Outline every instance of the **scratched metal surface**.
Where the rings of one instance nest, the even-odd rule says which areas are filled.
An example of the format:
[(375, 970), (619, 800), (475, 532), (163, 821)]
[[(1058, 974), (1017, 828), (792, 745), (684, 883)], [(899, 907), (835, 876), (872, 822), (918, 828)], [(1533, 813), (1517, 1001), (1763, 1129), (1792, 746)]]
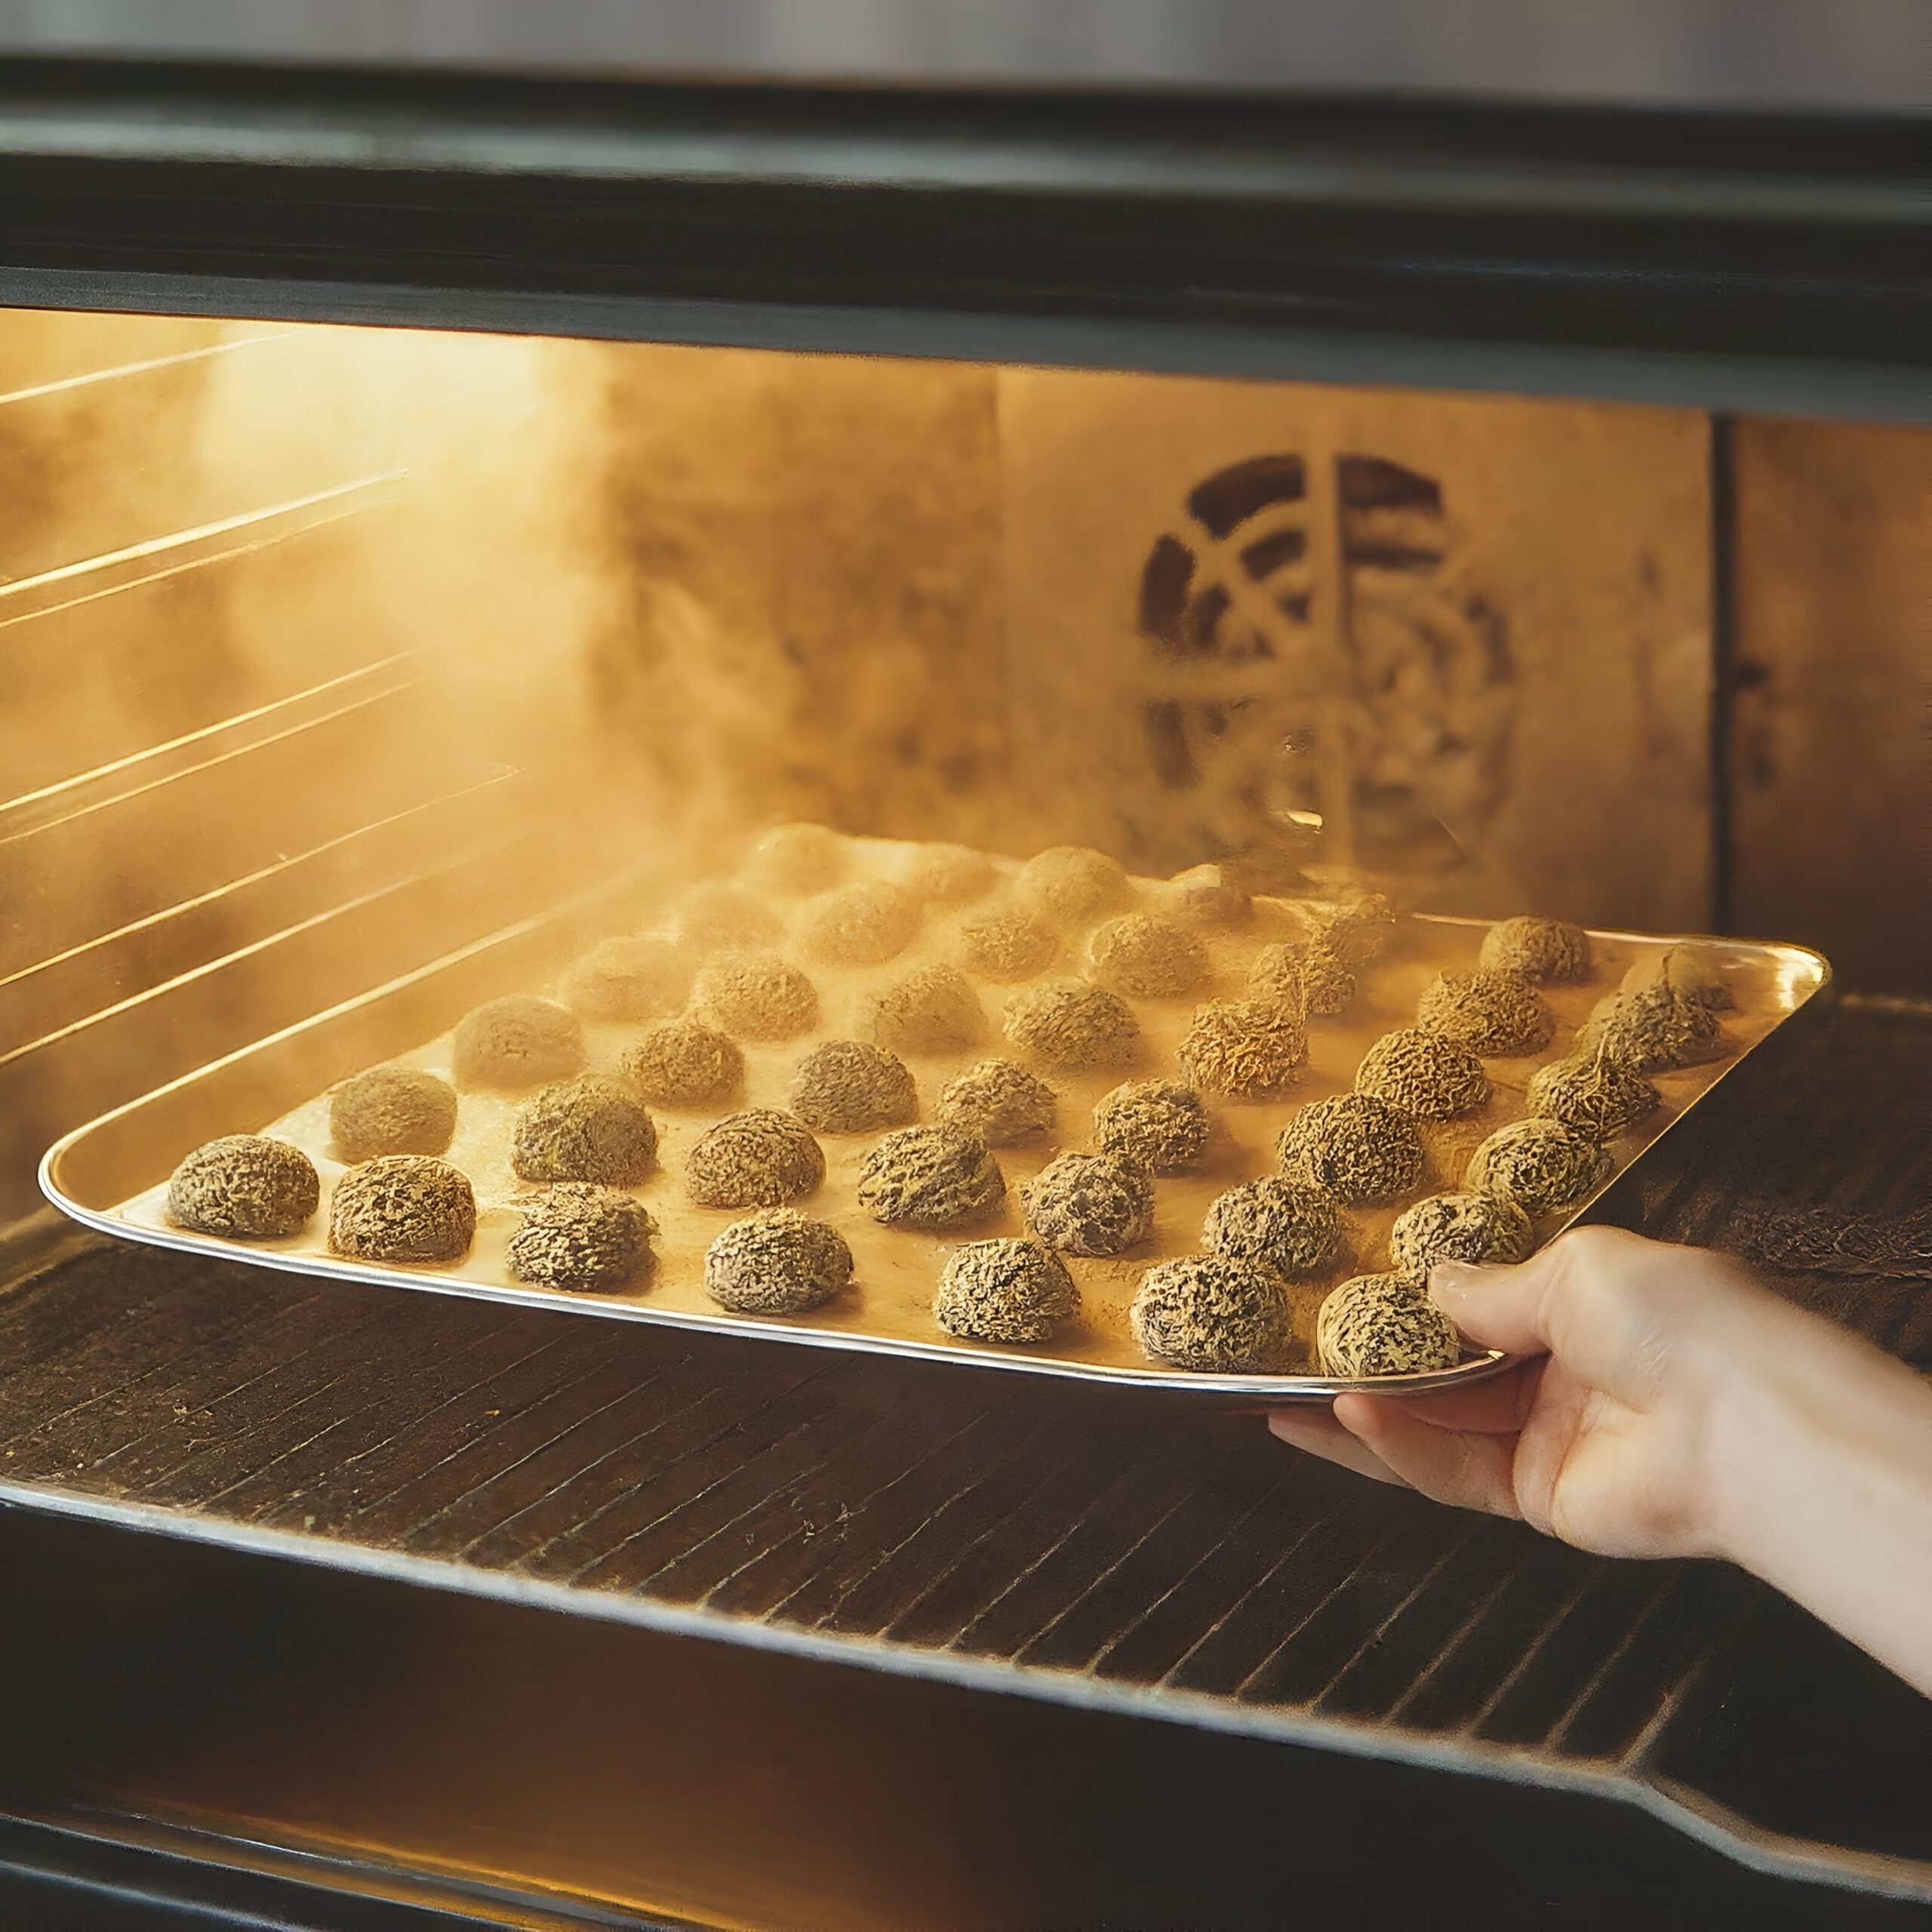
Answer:
[[(1932, 1710), (1749, 1580), (1718, 1565), (1611, 1564), (1346, 1476), (1272, 1445), (1254, 1417), (1171, 1397), (614, 1324), (269, 1273), (171, 1253), (99, 1243), (29, 1271), (0, 1298), (0, 1498), (608, 1617), (1057, 1699), (1536, 1779), (1614, 1789), (1764, 1862), (1932, 1896), (1932, 1832), (1896, 1767), (1932, 1756)], [(1742, 1196), (1890, 1214), (1924, 1204), (1932, 1178), (1921, 1110), (1932, 1078), (1932, 1014), (1848, 1004), (1767, 1053), (1619, 1210), (1653, 1233), (1724, 1240)], [(1777, 1276), (1786, 1290), (1932, 1368), (1932, 1282), (1904, 1272), (1867, 1277)]]

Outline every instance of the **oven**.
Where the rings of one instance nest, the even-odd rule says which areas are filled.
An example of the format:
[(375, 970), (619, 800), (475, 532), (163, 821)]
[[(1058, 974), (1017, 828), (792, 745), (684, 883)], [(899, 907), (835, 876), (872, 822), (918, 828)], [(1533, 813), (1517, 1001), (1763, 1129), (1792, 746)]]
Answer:
[(1307, 1908), (1398, 1918), (1481, 1898), (1500, 1922), (1887, 1923), (1932, 1900), (1927, 1707), (1807, 1617), (1720, 1564), (1608, 1563), (1318, 1467), (1266, 1441), (1251, 1403), (900, 1349), (801, 1348), (728, 1324), (608, 1320), (543, 1295), (414, 1294), (315, 1263), (269, 1269), (82, 1228), (42, 1200), (42, 1155), (103, 1117), (220, 1124), (241, 1095), (321, 1094), (372, 1014), (390, 1052), (571, 958), (773, 853), (1103, 854), (1158, 903), (1291, 903), (1363, 882), (1445, 934), (1512, 912), (1830, 962), (1831, 977), (1587, 1211), (1750, 1256), (1779, 1288), (1932, 1370), (1925, 1094), (1932, 1073), (1924, 672), (1927, 236), (1911, 20), (1873, 5), (1832, 27), (1626, 9), (1614, 49), (1484, 11), (1134, 11), (1049, 28), (1015, 9), (643, 11), (394, 10), (386, 23), (208, 20), (173, 35), (126, 9), (21, 29), (0, 69), (0, 1869), (32, 1924), (1269, 1925)]

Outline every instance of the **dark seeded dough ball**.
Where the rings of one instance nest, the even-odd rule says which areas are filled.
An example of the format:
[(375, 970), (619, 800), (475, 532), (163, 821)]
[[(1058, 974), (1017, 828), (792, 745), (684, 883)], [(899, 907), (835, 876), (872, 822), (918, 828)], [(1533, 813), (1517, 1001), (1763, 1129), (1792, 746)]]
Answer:
[(917, 938), (923, 921), (921, 903), (913, 894), (891, 882), (874, 881), (848, 885), (813, 903), (801, 915), (798, 931), (799, 943), (811, 957), (829, 962), (850, 965), (873, 965), (898, 956)]
[(452, 1066), (457, 1084), (506, 1090), (525, 1089), (567, 1078), (582, 1067), (586, 1054), (582, 1026), (573, 1013), (552, 1001), (530, 996), (510, 995), (488, 1002), (466, 1015), (455, 1029)]
[(331, 1201), (329, 1245), (333, 1252), (354, 1258), (382, 1262), (433, 1263), (454, 1260), (466, 1253), (473, 1239), (477, 1214), (474, 1195), (469, 1179), (448, 1163), (429, 1156), (385, 1156), (348, 1170), (337, 1182)]
[(983, 1036), (986, 1020), (978, 997), (966, 977), (954, 967), (939, 963), (915, 968), (885, 987), (873, 1000), (866, 1017), (864, 1030), (876, 1044), (896, 1052), (928, 1055), (955, 1052), (977, 1045)]
[(1079, 1291), (1059, 1257), (1033, 1241), (1007, 1238), (969, 1243), (955, 1251), (946, 1265), (934, 1305), (934, 1319), (944, 1331), (963, 1339), (1006, 1343), (1032, 1343), (1048, 1340), (1080, 1312)]
[(820, 1009), (817, 989), (804, 974), (774, 953), (728, 953), (709, 962), (698, 974), (694, 991), (694, 1004), (706, 1019), (737, 1038), (756, 1041), (772, 1041), (795, 1038), (816, 1026)]
[(758, 949), (776, 945), (782, 936), (785, 923), (771, 908), (741, 888), (721, 881), (709, 881), (691, 888), (678, 901), (673, 919), (678, 937), (688, 946), (702, 951)]
[(715, 1238), (706, 1253), (703, 1273), (706, 1292), (720, 1306), (737, 1312), (764, 1315), (800, 1314), (825, 1305), (845, 1288), (853, 1273), (853, 1257), (847, 1242), (831, 1226), (787, 1208), (764, 1210), (730, 1225)]
[(655, 1165), (657, 1138), (653, 1118), (630, 1087), (598, 1075), (584, 1075), (543, 1088), (523, 1104), (517, 1115), (512, 1155), (512, 1169), (520, 1179), (534, 1183), (562, 1182), (592, 1183), (613, 1188), (631, 1187), (644, 1179)]
[(1129, 913), (1108, 921), (1094, 931), (1088, 944), (1089, 967), (1095, 981), (1116, 992), (1143, 998), (1177, 997), (1198, 992), (1211, 976), (1207, 948), (1196, 934), (1169, 921), (1146, 913)]
[(1254, 901), (1249, 889), (1228, 875), (1220, 866), (1210, 863), (1194, 868), (1169, 880), (1164, 897), (1172, 916), (1187, 925), (1204, 930), (1224, 930), (1248, 925), (1254, 916)]
[(876, 1046), (853, 1041), (832, 1041), (814, 1048), (799, 1064), (793, 1075), (788, 1101), (792, 1112), (814, 1131), (837, 1134), (858, 1133), (906, 1123), (917, 1116), (917, 1096), (912, 1075), (901, 1060)]
[(1298, 1014), (1274, 998), (1261, 998), (1233, 1001), (1209, 1001), (1197, 1009), (1177, 1048), (1178, 1064), (1191, 1084), (1199, 1088), (1245, 1100), (1278, 1097), (1298, 1083), (1307, 1054), (1306, 1030)]
[(1309, 1017), (1330, 1017), (1340, 1015), (1355, 998), (1357, 978), (1325, 946), (1276, 943), (1262, 948), (1251, 963), (1247, 979), (1254, 996), (1301, 1001)]
[(1290, 1309), (1282, 1278), (1262, 1262), (1214, 1255), (1185, 1257), (1155, 1266), (1144, 1275), (1131, 1307), (1129, 1320), (1137, 1339), (1148, 1357), (1197, 1371), (1235, 1374), (1263, 1370), (1287, 1344), (1291, 1332)]
[(1062, 927), (1081, 924), (1121, 903), (1128, 896), (1129, 881), (1123, 867), (1109, 856), (1092, 848), (1068, 846), (1046, 848), (1025, 864), (1014, 883), (1015, 896), (1025, 909), (1046, 922)]
[(1453, 1367), (1461, 1358), (1460, 1339), (1449, 1318), (1419, 1294), (1414, 1283), (1395, 1274), (1362, 1275), (1340, 1284), (1324, 1299), (1317, 1317), (1316, 1349), (1322, 1368), (1330, 1376), (1354, 1380), (1426, 1372)]
[(932, 1229), (952, 1228), (983, 1218), (996, 1209), (1006, 1192), (1004, 1176), (983, 1140), (975, 1133), (948, 1126), (920, 1126), (902, 1129), (886, 1136), (864, 1161), (857, 1192), (860, 1204), (882, 1223)]
[(1461, 1042), (1480, 1056), (1512, 1056), (1536, 1052), (1547, 1045), (1555, 1031), (1555, 1017), (1530, 983), (1516, 974), (1479, 970), (1469, 974), (1443, 973), (1424, 991), (1418, 1005), (1417, 1025)]
[(1057, 1098), (1055, 1091), (1030, 1071), (1011, 1061), (985, 1060), (949, 1082), (941, 1091), (935, 1112), (940, 1123), (979, 1134), (992, 1148), (1016, 1146), (1043, 1138), (1054, 1130), (1057, 1122)]
[(1529, 1082), (1527, 1111), (1532, 1117), (1555, 1119), (1599, 1141), (1611, 1140), (1657, 1110), (1662, 1100), (1653, 1084), (1601, 1051), (1555, 1062), (1538, 1070)]
[(1579, 1036), (1577, 1046), (1581, 1052), (1598, 1054), (1635, 1074), (1672, 1070), (1711, 1058), (1718, 1044), (1720, 1029), (1715, 1013), (1707, 1003), (1681, 995), (1669, 981), (1661, 979), (1635, 989), (1624, 989), (1600, 1003)]
[(1386, 1101), (1358, 1093), (1343, 1093), (1309, 1103), (1298, 1109), (1278, 1138), (1278, 1150), (1284, 1177), (1325, 1188), (1345, 1204), (1364, 1204), (1392, 1201), (1414, 1188), (1422, 1177), (1424, 1152), (1411, 1118)]
[(1359, 1064), (1355, 1082), (1356, 1091), (1385, 1100), (1415, 1118), (1433, 1121), (1447, 1120), (1475, 1111), (1488, 1100), (1491, 1087), (1477, 1056), (1468, 1048), (1445, 1035), (1417, 1027), (1392, 1031), (1372, 1044)]
[(1015, 983), (1035, 977), (1054, 961), (1060, 949), (1059, 940), (1051, 929), (1023, 912), (1008, 909), (992, 912), (962, 924), (956, 937), (958, 957), (968, 969), (983, 978), (1001, 983)]
[(1491, 1134), (1474, 1150), (1465, 1172), (1464, 1185), (1469, 1190), (1503, 1195), (1532, 1216), (1560, 1209), (1580, 1199), (1607, 1178), (1614, 1165), (1610, 1156), (1594, 1139), (1552, 1120), (1532, 1118), (1512, 1123)]
[(1514, 1263), (1527, 1257), (1534, 1242), (1529, 1217), (1515, 1204), (1499, 1195), (1469, 1192), (1445, 1192), (1420, 1201), (1397, 1219), (1392, 1230), (1389, 1252), (1396, 1272), (1424, 1280), (1437, 1261), (1482, 1263)]
[(688, 1158), (685, 1179), (687, 1195), (698, 1206), (724, 1208), (776, 1207), (812, 1192), (824, 1180), (825, 1163), (822, 1149), (804, 1125), (787, 1112), (753, 1108), (734, 1113), (715, 1123), (700, 1137)]
[(743, 868), (748, 880), (759, 889), (789, 896), (818, 893), (835, 884), (844, 869), (845, 853), (843, 839), (826, 826), (808, 823), (792, 823), (777, 826), (758, 838)]
[(1592, 962), (1592, 946), (1586, 931), (1568, 921), (1534, 915), (1520, 915), (1503, 920), (1491, 928), (1481, 945), (1478, 964), (1483, 969), (1512, 973), (1528, 979), (1554, 983), (1577, 983), (1588, 977)]
[(352, 1164), (386, 1154), (407, 1153), (439, 1155), (446, 1151), (454, 1135), (457, 1114), (457, 1096), (447, 1081), (424, 1070), (398, 1066), (378, 1066), (356, 1075), (337, 1088), (331, 1095), (330, 1121), (334, 1146), (344, 1162)]
[(1126, 1066), (1137, 1057), (1140, 1042), (1139, 1026), (1130, 1007), (1117, 995), (1102, 988), (1063, 983), (1017, 995), (1008, 1007), (1004, 1024), (1005, 1038), (1046, 1066), (1092, 1070)]
[(252, 1134), (217, 1137), (194, 1150), (180, 1164), (170, 1179), (167, 1198), (168, 1217), (182, 1227), (205, 1234), (253, 1239), (281, 1238), (298, 1232), (314, 1213), (319, 1201), (319, 1177), (307, 1155), (285, 1143)]
[(1151, 1178), (1143, 1168), (1110, 1155), (1072, 1152), (1060, 1155), (1022, 1189), (1022, 1202), (1027, 1220), (1043, 1243), (1063, 1251), (1088, 1257), (1116, 1256), (1146, 1238), (1152, 1226), (1153, 1192)]
[(524, 1205), (522, 1220), (506, 1246), (510, 1272), (518, 1280), (562, 1289), (595, 1292), (621, 1289), (648, 1272), (651, 1260), (649, 1243), (657, 1227), (641, 1203), (614, 1189), (570, 1181), (550, 1188)]
[(998, 871), (987, 855), (964, 845), (935, 842), (917, 845), (906, 857), (899, 872), (899, 882), (916, 897), (929, 903), (948, 906), (967, 904), (984, 896), (998, 882)]
[(1231, 1188), (1212, 1203), (1203, 1225), (1203, 1244), (1209, 1251), (1229, 1258), (1263, 1263), (1289, 1279), (1318, 1273), (1330, 1263), (1340, 1246), (1342, 1226), (1334, 1198), (1324, 1189), (1283, 1179), (1266, 1177)]
[(683, 949), (669, 940), (653, 937), (621, 937), (605, 940), (592, 949), (566, 976), (562, 989), (565, 1001), (583, 1018), (598, 1021), (645, 1020), (675, 1011), (687, 996), (692, 976), (692, 962)]
[(1731, 1009), (1737, 1004), (1735, 992), (1707, 949), (1680, 944), (1670, 946), (1660, 955), (1638, 960), (1627, 971), (1623, 983), (1626, 989), (1635, 991), (1658, 982), (1669, 986), (1679, 997), (1715, 1011)]
[(1124, 1083), (1104, 1096), (1095, 1106), (1094, 1117), (1095, 1143), (1103, 1152), (1134, 1161), (1159, 1177), (1188, 1172), (1199, 1164), (1208, 1147), (1212, 1121), (1200, 1094), (1183, 1083), (1168, 1080)]
[(620, 1065), (622, 1075), (648, 1102), (675, 1107), (692, 1107), (721, 1101), (734, 1094), (742, 1084), (746, 1066), (742, 1051), (725, 1034), (693, 1020), (681, 1018), (667, 1021), (650, 1029), (624, 1054)]
[(1333, 912), (1321, 921), (1316, 939), (1346, 968), (1358, 971), (1380, 957), (1394, 939), (1396, 915), (1389, 898), (1379, 892), (1361, 891), (1346, 896)]

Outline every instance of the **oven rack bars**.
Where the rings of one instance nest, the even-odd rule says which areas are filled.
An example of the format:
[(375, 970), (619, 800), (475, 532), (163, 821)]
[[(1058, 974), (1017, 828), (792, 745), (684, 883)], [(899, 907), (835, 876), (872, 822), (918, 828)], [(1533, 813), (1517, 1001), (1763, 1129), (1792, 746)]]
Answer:
[[(357, 1288), (105, 1244), (68, 1256), (0, 1297), (0, 1496), (23, 1504), (545, 1608), (1214, 1728), (1596, 1792), (1643, 1806), (1756, 1866), (1868, 1890), (1932, 1900), (1932, 1843), (1887, 1767), (1924, 1761), (1932, 1716), (1900, 1686), (1751, 1580), (1715, 1564), (1614, 1564), (1274, 1451), (1255, 1419), (1162, 1397), (869, 1359)], [(1630, 1214), (1656, 1234), (1704, 1238), (1742, 1186), (1872, 1208), (1927, 1176), (1919, 1097), (1932, 1071), (1932, 1018), (1847, 1006), (1792, 1048), (1777, 1097), (1738, 1097)], [(1911, 1284), (1795, 1278), (1787, 1290), (1932, 1362), (1932, 1309)]]

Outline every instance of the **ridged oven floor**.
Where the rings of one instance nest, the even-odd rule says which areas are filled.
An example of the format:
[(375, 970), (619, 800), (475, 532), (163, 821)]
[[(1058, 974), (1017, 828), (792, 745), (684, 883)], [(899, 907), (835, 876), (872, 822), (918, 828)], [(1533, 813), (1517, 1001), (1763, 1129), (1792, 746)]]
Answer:
[[(0, 1297), (0, 1499), (609, 1618), (1072, 1703), (1634, 1797), (1759, 1863), (1932, 1899), (1932, 1833), (1911, 1767), (1932, 1761), (1932, 1709), (1751, 1580), (1716, 1564), (1612, 1564), (1343, 1475), (1274, 1444), (1257, 1419), (1158, 1395), (781, 1348), (332, 1284), (100, 1244), (52, 1260)], [(1932, 1017), (1921, 1009), (1847, 1005), (1738, 1087), (1638, 1204), (1647, 1231), (1689, 1240), (1760, 1239), (1740, 1201), (1891, 1215), (1924, 1208), (1932, 1176), (1921, 1110), (1932, 1081)], [(1788, 1290), (1932, 1368), (1932, 1281), (1909, 1259), (1888, 1273), (1775, 1275)]]

